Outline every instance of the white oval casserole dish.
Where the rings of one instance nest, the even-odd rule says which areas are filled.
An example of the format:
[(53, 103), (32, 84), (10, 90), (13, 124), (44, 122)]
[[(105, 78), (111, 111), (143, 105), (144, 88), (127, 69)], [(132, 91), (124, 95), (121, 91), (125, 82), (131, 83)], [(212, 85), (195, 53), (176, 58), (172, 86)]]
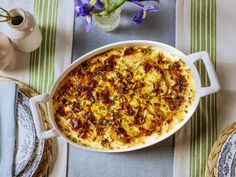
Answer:
[[(101, 152), (120, 152), (131, 151), (143, 148), (157, 143), (167, 138), (183, 127), (190, 118), (196, 109), (201, 97), (217, 92), (220, 88), (219, 82), (213, 66), (207, 52), (200, 52), (188, 55), (186, 55), (177, 49), (171, 46), (159, 42), (142, 40), (134, 40), (132, 41), (126, 41), (115, 43), (110, 44), (94, 50), (84, 55), (78, 59), (67, 68), (61, 75), (53, 85), (51, 89), (50, 93), (45, 94), (34, 97), (30, 99), (30, 103), (33, 116), (36, 128), (37, 136), (41, 139), (46, 139), (51, 138), (56, 136), (60, 136), (64, 138), (68, 142), (80, 148)], [(151, 142), (146, 143), (138, 146), (130, 147), (126, 149), (109, 150), (105, 150), (95, 149), (83, 146), (75, 143), (64, 135), (59, 129), (55, 121), (54, 116), (52, 109), (53, 102), (53, 96), (59, 84), (67, 74), (84, 61), (94, 56), (109, 50), (128, 45), (148, 45), (155, 46), (161, 49), (164, 49), (175, 55), (179, 56), (187, 65), (190, 68), (194, 78), (196, 89), (196, 95), (192, 105), (188, 108), (188, 112), (182, 122), (181, 122), (168, 132), (155, 139)], [(50, 121), (52, 125), (52, 129), (45, 132), (41, 123), (40, 114), (37, 105), (41, 102), (48, 102), (48, 113)], [(197, 60), (202, 60), (205, 66), (208, 75), (210, 80), (210, 86), (206, 87), (202, 87), (200, 78), (197, 70), (194, 64)]]

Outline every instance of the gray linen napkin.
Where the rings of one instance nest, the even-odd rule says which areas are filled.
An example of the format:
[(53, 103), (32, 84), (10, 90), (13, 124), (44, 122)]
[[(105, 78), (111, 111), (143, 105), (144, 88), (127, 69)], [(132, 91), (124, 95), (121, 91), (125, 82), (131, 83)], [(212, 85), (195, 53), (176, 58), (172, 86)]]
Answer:
[(14, 150), (15, 142), (16, 120), (16, 84), (13, 82), (0, 82), (0, 177), (11, 177), (12, 175), (13, 170)]

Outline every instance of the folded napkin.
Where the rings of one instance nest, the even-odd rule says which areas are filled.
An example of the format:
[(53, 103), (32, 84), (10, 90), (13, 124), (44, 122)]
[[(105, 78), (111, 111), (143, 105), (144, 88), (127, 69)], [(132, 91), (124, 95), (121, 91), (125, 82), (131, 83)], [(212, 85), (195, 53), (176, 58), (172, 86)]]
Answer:
[(12, 175), (13, 170), (14, 150), (15, 143), (16, 113), (16, 84), (13, 82), (0, 82), (0, 177), (11, 177)]

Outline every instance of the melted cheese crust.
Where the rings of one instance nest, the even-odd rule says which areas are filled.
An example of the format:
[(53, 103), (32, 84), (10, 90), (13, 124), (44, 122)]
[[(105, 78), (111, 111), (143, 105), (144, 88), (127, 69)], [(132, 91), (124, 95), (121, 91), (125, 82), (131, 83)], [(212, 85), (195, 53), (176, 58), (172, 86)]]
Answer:
[(150, 142), (174, 128), (177, 124), (183, 120), (195, 97), (195, 87), (193, 77), (190, 70), (183, 60), (177, 56), (165, 50), (157, 48), (153, 46), (125, 46), (120, 48), (107, 51), (99, 55), (93, 57), (79, 65), (64, 77), (53, 96), (53, 109), (56, 123), (61, 132), (74, 142), (84, 146), (96, 149), (122, 149)]

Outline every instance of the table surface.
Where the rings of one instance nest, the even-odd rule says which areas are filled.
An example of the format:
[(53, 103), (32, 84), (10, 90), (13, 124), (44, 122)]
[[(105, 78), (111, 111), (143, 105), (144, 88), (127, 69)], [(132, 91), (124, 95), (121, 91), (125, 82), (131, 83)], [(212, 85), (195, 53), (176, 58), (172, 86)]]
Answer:
[[(173, 169), (174, 143), (174, 137), (172, 136), (164, 141), (145, 149), (135, 151), (126, 153), (110, 154), (94, 152), (79, 149), (69, 144), (68, 159), (68, 167), (67, 176), (70, 177), (142, 177), (169, 177), (173, 176)], [(143, 23), (139, 25), (135, 25), (131, 23), (131, 19), (134, 12), (138, 10), (137, 8), (132, 5), (128, 4), (122, 9), (121, 20), (119, 27), (115, 31), (107, 33), (101, 31), (94, 25), (88, 33), (85, 33), (83, 21), (82, 19), (75, 18), (73, 44), (73, 61), (85, 53), (103, 45), (119, 41), (141, 39), (159, 41), (174, 46), (175, 44), (175, 12), (176, 4), (175, 0), (163, 0), (160, 5), (158, 13), (149, 13), (147, 17)]]

